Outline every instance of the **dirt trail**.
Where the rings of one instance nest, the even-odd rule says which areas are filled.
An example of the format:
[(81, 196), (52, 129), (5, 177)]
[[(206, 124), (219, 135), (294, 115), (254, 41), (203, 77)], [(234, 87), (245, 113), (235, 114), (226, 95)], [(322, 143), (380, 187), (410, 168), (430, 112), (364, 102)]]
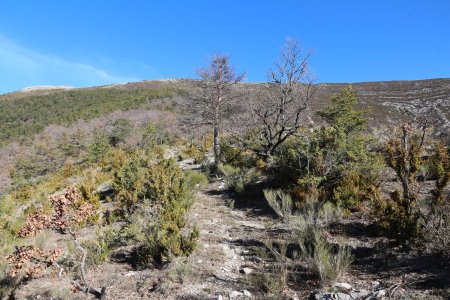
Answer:
[(226, 300), (233, 291), (242, 292), (248, 288), (244, 268), (255, 270), (255, 262), (259, 260), (251, 251), (252, 241), (263, 239), (266, 233), (265, 226), (266, 218), (252, 215), (251, 211), (233, 210), (228, 204), (232, 199), (217, 183), (209, 185), (207, 190), (198, 191), (197, 200), (192, 209), (190, 215), (189, 222), (197, 225), (200, 229), (200, 238), (198, 250), (186, 260), (193, 265), (194, 274), (191, 283), (181, 287), (180, 292), (185, 295), (198, 295), (202, 299), (217, 299), (220, 295)]

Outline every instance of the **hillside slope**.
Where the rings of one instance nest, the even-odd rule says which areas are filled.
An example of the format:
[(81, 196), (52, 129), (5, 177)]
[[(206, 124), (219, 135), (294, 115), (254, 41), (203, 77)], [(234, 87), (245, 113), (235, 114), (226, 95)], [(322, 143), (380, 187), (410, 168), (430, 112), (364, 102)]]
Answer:
[[(64, 91), (58, 90), (33, 90), (29, 92), (21, 91), (0, 96), (0, 120), (2, 124), (0, 132), (0, 144), (25, 137), (30, 137), (40, 132), (48, 125), (55, 124), (67, 126), (79, 119), (88, 120), (116, 110), (130, 110), (144, 107), (148, 108), (149, 100), (157, 98), (170, 98), (183, 91), (188, 92), (192, 87), (192, 80), (170, 79), (171, 80), (148, 81), (135, 82), (121, 85), (114, 85)], [(351, 83), (362, 107), (371, 109), (369, 122), (370, 126), (389, 125), (395, 125), (409, 117), (407, 112), (414, 114), (424, 114), (437, 122), (436, 127), (439, 133), (447, 136), (450, 129), (450, 79), (432, 79), (428, 80)], [(322, 83), (317, 85), (318, 89), (311, 104), (314, 111), (323, 107), (329, 102), (331, 97), (350, 84), (342, 83)], [(256, 91), (262, 89), (262, 84), (245, 83), (242, 89)]]
[[(447, 135), (450, 128), (450, 79), (431, 79), (429, 80), (406, 81), (368, 82), (351, 84), (357, 95), (362, 107), (366, 106), (372, 108), (370, 113), (371, 121), (371, 125), (384, 124), (389, 124), (394, 125), (407, 118), (406, 111), (416, 114), (424, 114), (437, 121), (437, 129)], [(332, 95), (333, 95), (349, 84), (331, 84), (325, 83), (319, 85), (320, 87), (316, 97), (317, 105), (324, 105)]]

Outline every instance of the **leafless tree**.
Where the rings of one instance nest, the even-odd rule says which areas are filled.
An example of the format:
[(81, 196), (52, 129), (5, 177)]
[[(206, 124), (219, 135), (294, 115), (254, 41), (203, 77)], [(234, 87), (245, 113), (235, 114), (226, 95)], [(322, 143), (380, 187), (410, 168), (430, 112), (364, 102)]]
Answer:
[(229, 64), (230, 56), (220, 54), (212, 57), (208, 68), (198, 70), (198, 74), (202, 79), (196, 82), (198, 90), (191, 98), (188, 104), (188, 116), (185, 121), (192, 126), (198, 126), (207, 125), (213, 127), (214, 137), (214, 154), (215, 164), (218, 165), (220, 161), (220, 135), (222, 128), (223, 121), (236, 110), (236, 100), (238, 96), (234, 87), (237, 83), (241, 82), (245, 78), (245, 73), (240, 74), (236, 74), (233, 68)]
[(289, 137), (295, 134), (301, 126), (305, 125), (306, 114), (309, 110), (309, 106), (316, 87), (313, 83), (313, 78), (309, 70), (308, 64), (312, 53), (309, 50), (305, 52), (295, 39), (287, 39), (280, 56), (273, 69), (268, 72), (269, 83), (266, 90), (255, 97), (251, 108), (254, 125), (258, 132), (262, 141), (262, 150), (260, 154), (266, 157), (273, 155), (276, 149)]

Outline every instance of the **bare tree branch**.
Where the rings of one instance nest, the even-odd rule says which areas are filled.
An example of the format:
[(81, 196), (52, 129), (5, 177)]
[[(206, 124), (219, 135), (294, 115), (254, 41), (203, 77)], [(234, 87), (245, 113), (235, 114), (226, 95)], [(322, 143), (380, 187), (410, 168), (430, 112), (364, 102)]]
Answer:
[(236, 74), (234, 70), (229, 64), (230, 57), (226, 55), (215, 55), (211, 60), (208, 68), (198, 70), (198, 75), (202, 78), (196, 82), (196, 92), (191, 95), (189, 101), (187, 108), (187, 114), (183, 122), (191, 127), (197, 127), (203, 125), (212, 125), (214, 133), (214, 155), (216, 166), (220, 161), (220, 141), (219, 137), (223, 126), (224, 120), (228, 118), (235, 112), (237, 107), (236, 102), (237, 94), (234, 86), (245, 79), (245, 73), (240, 74)]
[(272, 155), (279, 146), (291, 136), (295, 134), (299, 128), (303, 125), (304, 116), (308, 113), (311, 99), (316, 90), (316, 86), (313, 83), (313, 78), (309, 71), (308, 64), (312, 51), (305, 52), (295, 40), (288, 39), (283, 48), (279, 59), (275, 64), (275, 68), (268, 72), (268, 76), (270, 83), (264, 92), (257, 95), (252, 103), (251, 109), (253, 118), (254, 126), (259, 130), (262, 143), (262, 155), (266, 157)]

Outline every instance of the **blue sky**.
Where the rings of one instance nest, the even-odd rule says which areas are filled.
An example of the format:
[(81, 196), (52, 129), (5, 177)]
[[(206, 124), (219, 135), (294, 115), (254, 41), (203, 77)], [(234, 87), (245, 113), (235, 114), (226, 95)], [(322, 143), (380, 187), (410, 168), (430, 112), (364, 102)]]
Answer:
[(197, 68), (205, 66), (208, 58), (215, 53), (229, 53), (237, 70), (247, 71), (247, 81), (265, 81), (267, 71), (275, 60), (286, 37), (296, 38), (305, 48), (311, 48), (314, 54), (310, 64), (319, 82), (346, 82), (419, 79), (442, 77), (450, 77), (450, 1), (446, 0), (334, 1), (317, 0), (301, 1), (187, 1), (87, 0), (65, 1), (1, 0), (0, 5), (0, 94), (35, 85), (69, 85), (79, 87), (151, 79), (183, 77), (195, 77)]

